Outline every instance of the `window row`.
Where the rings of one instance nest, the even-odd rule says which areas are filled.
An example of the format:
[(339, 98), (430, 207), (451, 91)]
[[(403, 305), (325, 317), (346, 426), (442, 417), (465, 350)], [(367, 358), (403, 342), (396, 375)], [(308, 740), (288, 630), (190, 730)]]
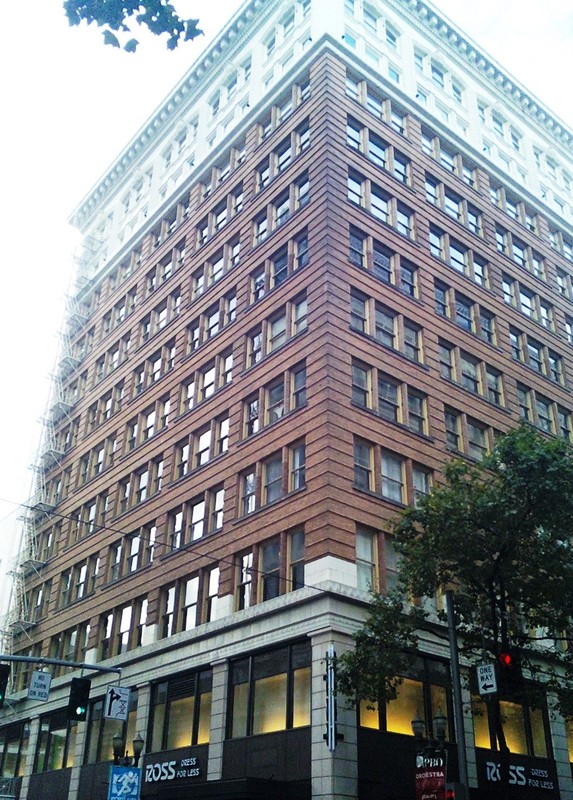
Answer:
[(363, 154), (375, 164), (388, 172), (404, 184), (409, 185), (411, 181), (410, 170), (410, 161), (408, 157), (357, 120), (349, 116), (347, 121), (346, 138), (348, 146)]
[(247, 344), (246, 367), (252, 367), (294, 337), (307, 329), (307, 302), (305, 296), (292, 299), (279, 311), (259, 324), (247, 334)]
[(123, 379), (89, 407), (87, 413), (87, 428), (89, 433), (94, 430), (121, 410), (125, 397), (125, 385)]
[(125, 450), (129, 452), (142, 443), (147, 441), (157, 433), (167, 427), (170, 418), (171, 404), (169, 395), (160, 398), (137, 414), (136, 416), (129, 420), (126, 427)]
[(430, 225), (430, 251), (433, 256), (444, 261), (457, 271), (465, 275), (478, 284), (485, 287), (489, 286), (488, 262), (463, 243), (457, 240), (436, 226)]
[(481, 460), (493, 448), (495, 433), (493, 429), (468, 415), (450, 407), (445, 407), (444, 413), (447, 448), (457, 453), (463, 453), (477, 460)]
[[(80, 458), (78, 476), (78, 485), (82, 485), (96, 476), (102, 473), (104, 470), (113, 465), (117, 449), (117, 433), (113, 433), (91, 450)], [(56, 503), (59, 501), (59, 491), (54, 499)]]
[(440, 373), (442, 377), (457, 383), (467, 390), (484, 397), (493, 404), (500, 406), (504, 405), (504, 396), (502, 374), (498, 370), (452, 344), (440, 339), (439, 344), (439, 357)]
[(430, 156), (444, 168), (472, 188), (477, 188), (476, 179), (476, 170), (475, 166), (444, 142), (432, 130), (422, 127), (422, 152)]
[(405, 112), (396, 104), (380, 94), (361, 78), (347, 71), (346, 84), (346, 95), (359, 103), (378, 119), (380, 119), (401, 135), (406, 135), (407, 118)]
[(214, 458), (227, 452), (229, 445), (229, 412), (221, 415), (208, 424), (189, 434), (175, 445), (175, 454), (173, 479), (178, 479), (187, 475), (194, 470), (203, 466)]
[(240, 515), (246, 515), (287, 495), (288, 493), (302, 489), (306, 484), (305, 465), (306, 461), (305, 442), (298, 442), (287, 446), (243, 471), (240, 477)]
[(243, 204), (243, 192), (242, 185), (240, 184), (214, 207), (198, 224), (196, 229), (197, 247), (200, 247), (216, 234), (237, 214), (242, 210)]
[(201, 181), (201, 201), (206, 200), (216, 188), (222, 184), (245, 160), (246, 154), (244, 139), (239, 142), (222, 156), (217, 163)]
[(170, 551), (177, 550), (221, 529), (223, 525), (224, 503), (224, 489), (221, 485), (208, 489), (168, 513), (167, 522), (167, 544)]
[(243, 401), (243, 432), (245, 437), (252, 436), (265, 427), (281, 419), (289, 413), (305, 406), (307, 394), (306, 383), (306, 367), (304, 362), (277, 377), (251, 395)]
[(377, 219), (394, 228), (401, 234), (409, 238), (414, 238), (414, 211), (372, 181), (366, 178), (353, 170), (349, 170), (348, 181), (348, 199), (353, 203), (367, 210)]
[(141, 503), (161, 491), (163, 483), (163, 455), (153, 457), (151, 461), (138, 469), (134, 473), (120, 481), (118, 485), (116, 514), (122, 514), (133, 506)]
[(511, 326), (509, 335), (512, 357), (516, 360), (522, 362), (540, 374), (557, 383), (565, 384), (562, 357), (550, 348), (523, 332)]
[(385, 419), (405, 426), (416, 433), (428, 434), (427, 395), (422, 392), (375, 368), (353, 359), (352, 368), (352, 402), (359, 407), (372, 410)]
[(275, 230), (283, 224), (297, 211), (303, 208), (308, 204), (310, 187), (308, 173), (303, 173), (297, 180), (270, 202), (264, 210), (257, 215), (253, 221), (253, 246), (260, 244)]
[(504, 301), (513, 306), (530, 318), (538, 322), (546, 328), (550, 330), (554, 330), (554, 319), (553, 306), (549, 302), (532, 291), (511, 276), (504, 273), (502, 275), (502, 285)]
[(232, 291), (221, 297), (188, 325), (186, 329), (187, 333), (187, 353), (192, 353), (222, 330), (227, 325), (234, 321), (236, 317), (236, 291)]
[(128, 358), (132, 342), (131, 337), (131, 333), (128, 332), (101, 356), (97, 360), (95, 364), (94, 375), (94, 382), (98, 383), (118, 368)]
[(422, 328), (402, 315), (353, 289), (351, 295), (350, 324), (351, 329), (374, 338), (380, 343), (401, 353), (411, 360), (419, 363), (423, 362), (422, 335)]
[(524, 226), (528, 230), (534, 234), (538, 234), (538, 220), (535, 212), (521, 200), (507, 190), (503, 187), (490, 184), (490, 197), (493, 204), (504, 211), (507, 215)]
[(192, 373), (180, 384), (179, 393), (179, 415), (183, 414), (192, 409), (199, 403), (209, 398), (232, 381), (233, 369), (233, 354), (231, 349), (227, 349), (210, 360)]
[(521, 418), (535, 425), (545, 432), (571, 439), (571, 412), (556, 402), (544, 396), (539, 392), (518, 382), (517, 387), (517, 398)]
[(150, 270), (146, 273), (145, 280), (145, 297), (149, 296), (165, 283), (173, 274), (181, 268), (184, 262), (186, 253), (185, 240), (182, 240), (169, 252)]
[(451, 217), (462, 224), (477, 235), (483, 236), (482, 217), (479, 209), (432, 175), (426, 174), (425, 185), (426, 199), (434, 205), (441, 209)]
[(573, 239), (567, 236), (560, 231), (556, 230), (550, 230), (550, 243), (552, 248), (559, 252), (567, 259), (573, 262)]
[(290, 134), (280, 142), (258, 167), (256, 173), (256, 187), (258, 192), (267, 187), (271, 181), (291, 165), (294, 159), (308, 148), (310, 144), (310, 132), (309, 119), (302, 123)]
[(168, 372), (174, 367), (176, 352), (175, 340), (171, 340), (145, 359), (145, 361), (138, 367), (134, 370), (134, 395), (138, 395), (157, 382)]
[(432, 484), (432, 471), (410, 459), (385, 449), (378, 445), (355, 436), (354, 441), (354, 486), (359, 489), (370, 492), (392, 501), (402, 504), (415, 503), (419, 496), (428, 494)]
[(497, 250), (512, 259), (515, 263), (531, 272), (534, 275), (542, 280), (546, 279), (545, 265), (543, 257), (535, 251), (527, 244), (497, 224), (495, 233)]
[(150, 564), (154, 561), (157, 538), (157, 523), (153, 521), (148, 523), (113, 543), (109, 549), (107, 582), (119, 581), (124, 576), (129, 575)]
[(64, 571), (60, 576), (59, 585), (58, 606), (62, 608), (91, 594), (95, 591), (96, 584), (101, 565), (99, 556), (93, 555), (71, 568)]
[(490, 344), (495, 344), (496, 340), (495, 318), (493, 314), (469, 298), (456, 291), (441, 281), (435, 280), (434, 289), (435, 310), (437, 314), (451, 320), (460, 327), (478, 336)]
[(292, 274), (298, 270), (308, 265), (309, 259), (308, 237), (304, 230), (276, 252), (269, 257), (251, 274), (250, 283), (250, 302), (254, 303), (279, 286)]
[(291, 88), (271, 109), (259, 126), (259, 141), (264, 141), (267, 137), (290, 117), (298, 107), (308, 100), (311, 94), (311, 88), (309, 79), (305, 78), (300, 81)]
[(349, 236), (349, 260), (357, 266), (370, 271), (378, 278), (385, 283), (393, 286), (411, 297), (418, 297), (417, 273), (419, 269), (405, 257), (374, 238), (351, 226)]
[(191, 291), (191, 296), (194, 301), (199, 297), (228, 272), (240, 263), (240, 243), (238, 237), (232, 239), (224, 245), (205, 261), (203, 265), (192, 272)]
[(172, 321), (178, 316), (181, 308), (181, 287), (178, 287), (142, 319), (140, 325), (141, 342), (145, 343), (162, 330)]

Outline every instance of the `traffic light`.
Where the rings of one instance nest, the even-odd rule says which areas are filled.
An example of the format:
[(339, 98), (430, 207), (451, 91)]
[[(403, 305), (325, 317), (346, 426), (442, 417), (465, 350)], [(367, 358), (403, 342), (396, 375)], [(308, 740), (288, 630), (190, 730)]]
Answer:
[(465, 788), (462, 784), (455, 782), (448, 782), (445, 786), (445, 800), (467, 800), (467, 793)]
[(86, 678), (72, 678), (71, 684), (67, 711), (67, 715), (70, 720), (79, 720), (81, 721), (86, 719), (91, 683), (90, 679)]
[(10, 666), (7, 664), (0, 664), (0, 708), (2, 708), (6, 697), (6, 693), (8, 681), (10, 676)]
[(507, 694), (514, 694), (520, 691), (523, 687), (523, 678), (520, 655), (517, 651), (510, 649), (506, 649), (498, 655), (498, 687), (501, 692)]

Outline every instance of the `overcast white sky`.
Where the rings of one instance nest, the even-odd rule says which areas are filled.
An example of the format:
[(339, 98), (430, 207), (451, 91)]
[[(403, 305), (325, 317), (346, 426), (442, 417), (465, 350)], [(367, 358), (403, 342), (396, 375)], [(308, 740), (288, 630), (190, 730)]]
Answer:
[[(29, 0), (25, 3), (7, 2), (3, 5), (0, 41), (2, 127), (0, 131), (0, 152), (4, 153), (1, 175), (4, 265), (0, 320), (0, 342), (3, 376), (0, 394), (0, 577), (16, 554), (17, 505), (28, 497), (32, 475), (27, 467), (34, 459), (41, 431), (39, 420), (44, 413), (64, 309), (64, 296), (69, 284), (74, 236), (66, 222), (71, 211), (233, 12), (242, 5), (242, 0), (217, 0), (209, 5), (195, 0), (174, 0), (186, 16), (199, 17), (207, 37), (188, 43), (174, 54), (167, 51), (163, 41), (147, 40), (135, 55), (103, 46), (101, 35), (94, 29), (68, 28), (60, 0)], [(484, 0), (434, 0), (434, 4), (562, 119), (573, 127), (573, 94), (571, 87), (573, 40), (573, 5), (567, 0)], [(0, 584), (0, 609), (5, 598)]]

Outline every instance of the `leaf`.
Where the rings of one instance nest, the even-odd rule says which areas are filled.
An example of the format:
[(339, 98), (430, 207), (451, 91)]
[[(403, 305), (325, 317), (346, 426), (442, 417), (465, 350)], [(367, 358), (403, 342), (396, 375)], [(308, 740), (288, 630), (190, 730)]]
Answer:
[(105, 44), (108, 45), (119, 48), (120, 44), (118, 38), (108, 29), (104, 29), (103, 34)]
[(123, 49), (127, 52), (135, 52), (137, 47), (139, 43), (137, 39), (133, 38), (132, 38), (124, 45)]

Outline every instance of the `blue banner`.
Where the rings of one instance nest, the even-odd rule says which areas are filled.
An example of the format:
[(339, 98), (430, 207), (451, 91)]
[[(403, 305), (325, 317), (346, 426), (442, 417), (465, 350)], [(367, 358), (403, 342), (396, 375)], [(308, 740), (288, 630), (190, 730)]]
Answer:
[(108, 799), (109, 800), (139, 800), (141, 779), (141, 769), (134, 767), (111, 766)]

